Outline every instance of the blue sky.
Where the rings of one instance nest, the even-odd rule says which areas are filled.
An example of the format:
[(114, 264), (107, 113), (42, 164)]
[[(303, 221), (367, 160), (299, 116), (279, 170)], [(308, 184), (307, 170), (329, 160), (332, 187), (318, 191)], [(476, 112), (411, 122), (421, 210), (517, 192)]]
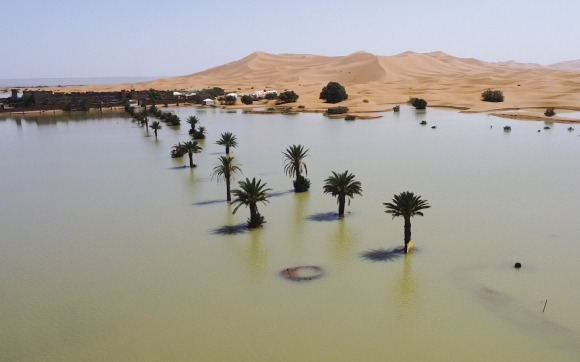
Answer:
[(336, 1), (296, 0), (292, 1), (224, 0), (220, 1), (174, 0), (157, 1), (115, 0), (86, 1), (82, 0), (30, 0), (26, 1), (2, 1), (2, 40), (0, 62), (0, 78), (101, 77), (140, 76), (173, 76), (190, 74), (240, 59), (257, 50), (277, 54), (284, 53), (341, 56), (362, 50), (378, 55), (393, 55), (406, 51), (422, 52), (443, 51), (454, 56), (495, 62), (513, 60), (547, 65), (562, 61), (580, 59), (580, 0), (420, 0), (394, 1), (382, 0)]

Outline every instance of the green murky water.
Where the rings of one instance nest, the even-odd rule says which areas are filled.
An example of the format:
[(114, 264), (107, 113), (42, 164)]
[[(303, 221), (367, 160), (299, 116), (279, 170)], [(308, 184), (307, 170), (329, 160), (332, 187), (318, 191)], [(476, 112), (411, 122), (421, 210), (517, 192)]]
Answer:
[[(169, 151), (175, 143), (189, 139), (186, 122), (179, 128), (163, 127), (157, 140), (121, 114), (81, 116), (6, 116), (0, 120), (0, 170), (2, 211), (0, 221), (0, 361), (150, 360), (225, 361), (435, 361), (546, 360), (573, 361), (580, 359), (580, 282), (578, 205), (580, 133), (558, 124), (545, 131), (542, 123), (508, 121), (481, 114), (464, 114), (434, 109), (420, 114), (404, 106), (400, 114), (387, 113), (380, 119), (349, 122), (312, 114), (266, 116), (189, 108), (174, 109), (182, 119), (195, 113), (209, 132), (201, 153), (194, 156), (197, 169), (181, 168), (187, 161), (170, 159)], [(234, 216), (225, 201), (225, 187), (209, 177), (222, 148), (214, 142), (224, 130), (236, 133), (240, 146), (233, 151), (247, 177), (261, 178), (274, 192), (268, 205), (259, 207), (267, 222), (262, 229), (226, 228), (244, 223), (249, 213), (243, 207)], [(385, 262), (364, 258), (374, 251), (388, 250), (402, 244), (403, 222), (384, 213), (383, 203), (407, 189), (423, 196), (433, 207), (412, 221), (416, 253)], [(342, 221), (329, 216), (338, 209), (334, 198), (322, 192), (323, 181), (333, 171), (350, 170), (362, 184), (364, 196), (353, 199)], [(283, 174), (283, 150), (291, 144), (303, 144), (310, 149), (307, 165), (312, 185), (309, 193), (293, 194), (291, 180)], [(297, 265), (321, 265), (325, 277), (300, 284), (280, 278), (280, 270)], [(516, 260), (524, 264), (521, 270), (512, 269)], [(503, 133), (502, 126), (511, 125), (512, 133)]]

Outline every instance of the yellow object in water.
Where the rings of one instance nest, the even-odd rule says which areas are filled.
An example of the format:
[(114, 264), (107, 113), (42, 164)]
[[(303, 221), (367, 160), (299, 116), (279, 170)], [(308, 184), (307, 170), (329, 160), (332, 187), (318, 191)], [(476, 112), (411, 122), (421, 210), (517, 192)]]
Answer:
[(406, 252), (409, 253), (411, 252), (414, 247), (413, 240), (410, 240), (406, 247)]

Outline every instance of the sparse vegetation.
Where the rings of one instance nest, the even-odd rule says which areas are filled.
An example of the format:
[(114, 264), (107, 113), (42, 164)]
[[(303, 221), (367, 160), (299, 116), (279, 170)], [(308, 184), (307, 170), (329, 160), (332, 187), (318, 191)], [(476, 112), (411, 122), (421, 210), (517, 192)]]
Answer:
[(356, 116), (352, 115), (346, 115), (345, 118), (345, 120), (350, 121), (356, 120)]
[(555, 109), (552, 107), (548, 107), (544, 113), (544, 115), (548, 117), (552, 117), (552, 116), (556, 115)]
[(502, 91), (500, 90), (496, 90), (488, 89), (481, 93), (482, 99), (482, 101), (491, 102), (503, 102), (504, 100), (504, 96)]

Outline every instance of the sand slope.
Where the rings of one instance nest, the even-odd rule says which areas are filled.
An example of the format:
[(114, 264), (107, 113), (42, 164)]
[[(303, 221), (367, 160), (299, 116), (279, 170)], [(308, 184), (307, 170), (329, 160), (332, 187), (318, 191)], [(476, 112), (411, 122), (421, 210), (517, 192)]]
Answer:
[[(577, 109), (580, 105), (580, 71), (561, 70), (534, 64), (522, 64), (515, 62), (490, 63), (475, 59), (454, 57), (443, 52), (421, 53), (407, 52), (392, 56), (379, 56), (360, 51), (346, 56), (333, 57), (303, 54), (270, 54), (262, 52), (255, 52), (242, 59), (194, 74), (157, 80), (133, 85), (137, 89), (164, 89), (191, 90), (217, 86), (233, 92), (246, 93), (261, 89), (292, 90), (301, 96), (297, 104), (310, 109), (324, 109), (329, 106), (318, 99), (320, 91), (329, 81), (336, 81), (345, 86), (350, 98), (341, 104), (350, 107), (352, 111), (359, 112), (389, 109), (392, 105), (406, 103), (411, 96), (427, 99), (429, 106), (455, 107), (475, 111), (486, 111), (500, 109), (537, 107), (540, 115), (546, 107)], [(481, 92), (488, 88), (503, 90), (505, 103), (489, 103), (480, 101)], [(129, 89), (132, 85), (90, 86), (94, 90)], [(574, 69), (575, 61), (559, 65)], [(78, 86), (73, 90), (84, 90)]]

